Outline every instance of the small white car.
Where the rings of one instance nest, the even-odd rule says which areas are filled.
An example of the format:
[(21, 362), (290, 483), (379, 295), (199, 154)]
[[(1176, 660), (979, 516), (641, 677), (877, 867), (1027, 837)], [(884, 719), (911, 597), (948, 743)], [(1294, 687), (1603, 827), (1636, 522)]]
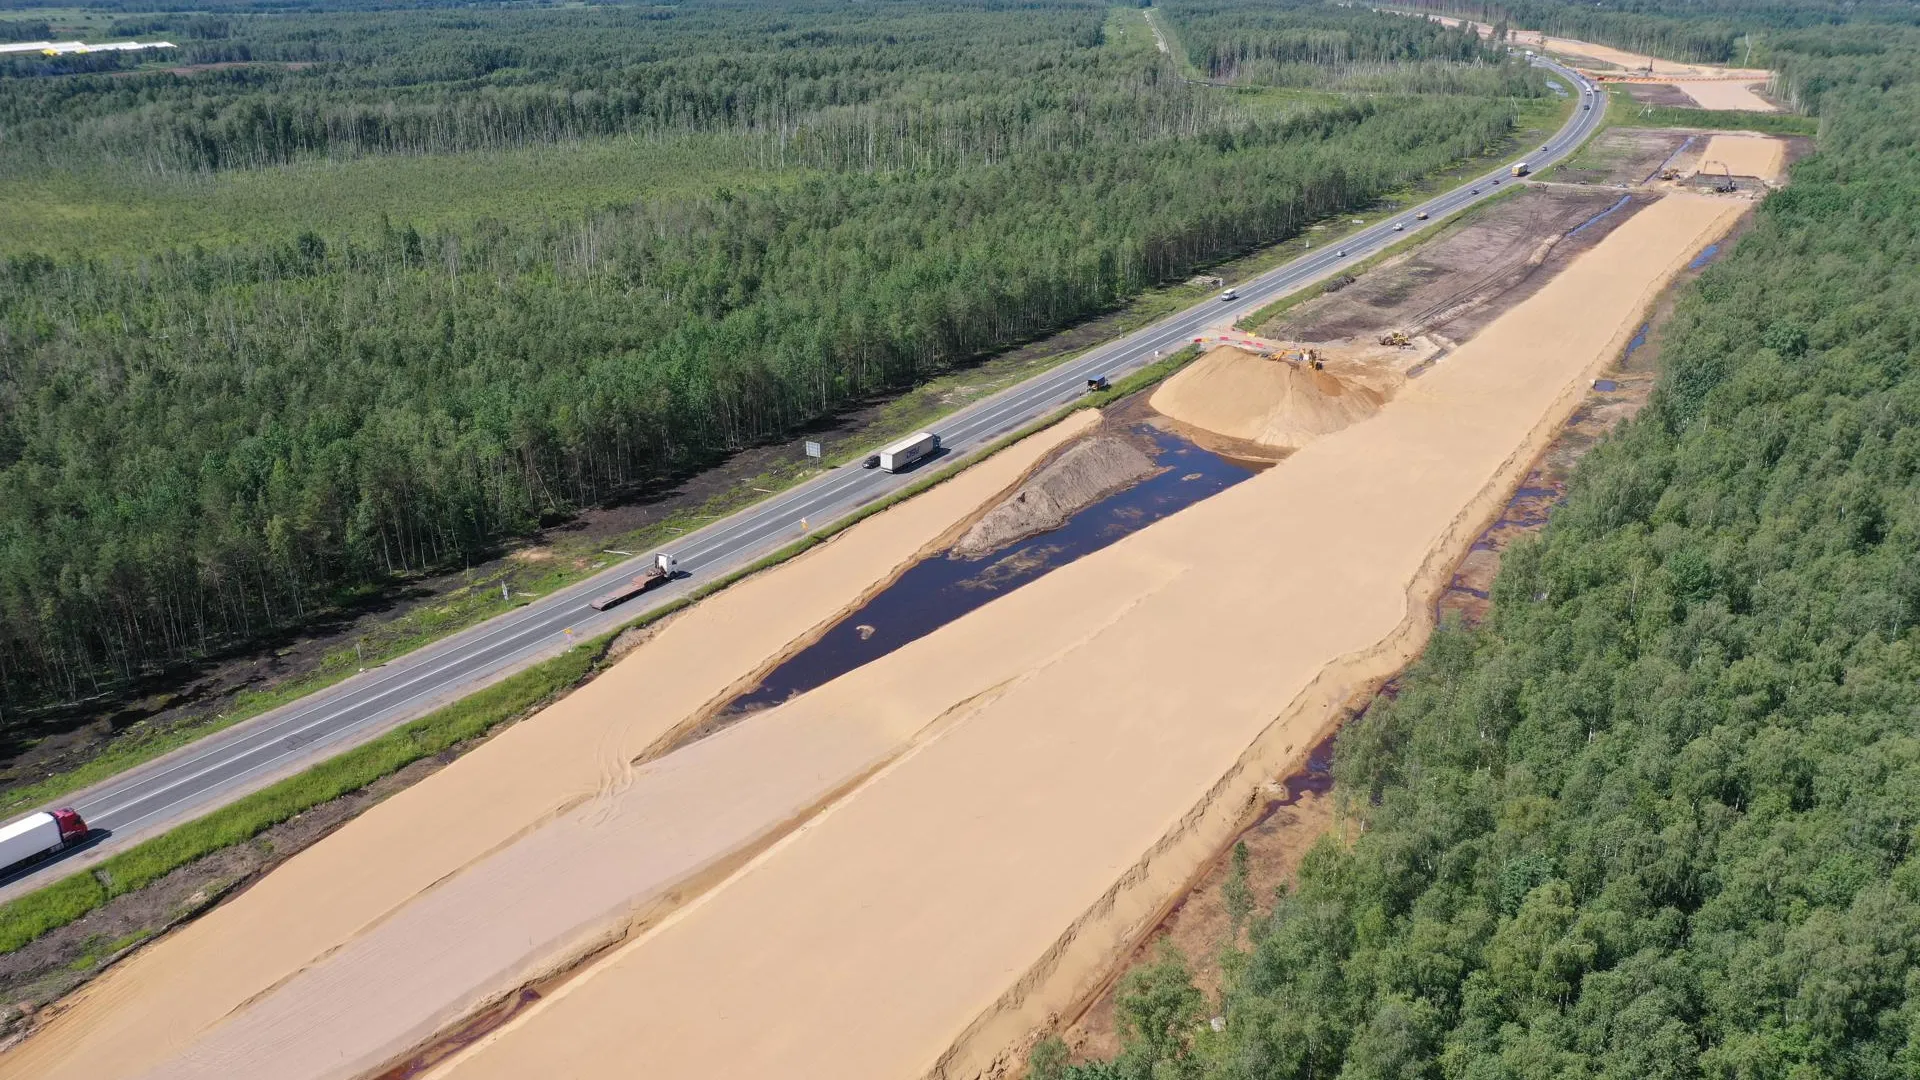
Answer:
[(1402, 222), (1397, 222), (1394, 226), (1394, 231), (1399, 232), (1405, 230), (1405, 224)]
[(1219, 300), (1223, 302), (1230, 302), (1238, 299), (1237, 291), (1233, 289), (1227, 289), (1219, 295)]

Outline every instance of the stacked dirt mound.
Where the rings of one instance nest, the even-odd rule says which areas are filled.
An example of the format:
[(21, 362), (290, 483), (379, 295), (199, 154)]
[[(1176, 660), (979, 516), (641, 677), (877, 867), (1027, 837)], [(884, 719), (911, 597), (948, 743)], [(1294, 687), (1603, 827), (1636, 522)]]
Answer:
[(1160, 470), (1153, 460), (1134, 442), (1118, 435), (1104, 434), (1075, 441), (1034, 472), (1030, 478), (968, 529), (950, 551), (957, 557), (975, 557), (1062, 525), (1073, 513)]
[(1222, 436), (1274, 448), (1297, 449), (1316, 438), (1342, 429), (1378, 412), (1388, 393), (1351, 375), (1289, 362), (1265, 359), (1227, 346), (1211, 351), (1164, 383), (1150, 398), (1152, 408), (1177, 421)]

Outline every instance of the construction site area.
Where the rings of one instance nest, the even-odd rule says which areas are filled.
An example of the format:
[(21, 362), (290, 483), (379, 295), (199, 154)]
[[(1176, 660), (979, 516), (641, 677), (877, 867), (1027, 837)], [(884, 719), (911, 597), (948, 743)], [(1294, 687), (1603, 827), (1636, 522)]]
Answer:
[(1208, 334), (1200, 355), (1157, 386), (1099, 410), (1083, 409), (782, 565), (737, 583), (622, 643), (622, 659), (594, 681), (365, 812), (201, 917), (131, 956), (74, 995), (0, 1061), (0, 1078), (362, 1077), (971, 1077), (1015, 1075), (1036, 1039), (1061, 1032), (1082, 1056), (1113, 1049), (1111, 990), (1122, 971), (1168, 939), (1196, 958), (1203, 989), (1218, 985), (1208, 959), (1238, 927), (1218, 895), (1237, 841), (1255, 850), (1253, 894), (1264, 898), (1332, 827), (1329, 738), (1420, 650), (1438, 617), (1479, 618), (1500, 548), (1544, 520), (1574, 460), (1645, 401), (1653, 370), (1646, 325), (1672, 281), (1702, 268), (1763, 192), (1782, 182), (1792, 148), (1780, 140), (1719, 134), (1654, 138), (1616, 129), (1584, 181), (1542, 177), (1256, 326)]
[[(1779, 111), (1780, 106), (1768, 96), (1773, 72), (1763, 69), (1671, 61), (1590, 42), (1552, 36), (1536, 31), (1512, 30), (1506, 39), (1513, 47), (1545, 51), (1570, 63), (1583, 74), (1600, 83), (1625, 86), (1635, 99), (1651, 104), (1719, 110), (1766, 112)], [(1491, 37), (1495, 29), (1488, 23), (1434, 15), (1439, 22), (1451, 26), (1471, 25), (1483, 37)]]

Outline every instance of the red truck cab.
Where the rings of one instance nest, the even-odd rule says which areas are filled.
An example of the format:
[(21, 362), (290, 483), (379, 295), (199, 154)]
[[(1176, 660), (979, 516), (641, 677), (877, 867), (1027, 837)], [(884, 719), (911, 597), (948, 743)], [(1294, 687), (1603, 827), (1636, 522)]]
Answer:
[(61, 841), (66, 846), (70, 847), (81, 842), (87, 838), (91, 830), (77, 811), (69, 808), (50, 811), (58, 828)]

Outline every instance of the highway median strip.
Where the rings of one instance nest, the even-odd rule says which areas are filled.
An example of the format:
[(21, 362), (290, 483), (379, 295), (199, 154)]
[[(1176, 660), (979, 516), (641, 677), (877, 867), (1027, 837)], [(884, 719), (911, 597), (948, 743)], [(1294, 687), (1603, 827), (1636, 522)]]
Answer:
[(621, 633), (652, 624), (742, 580), (794, 558), (864, 520), (962, 473), (965, 469), (1083, 409), (1102, 406), (1158, 383), (1200, 354), (1190, 346), (1068, 404), (940, 470), (630, 622), (440, 708), (397, 729), (32, 892), (0, 905), (0, 954), (11, 953), (42, 936), (205, 856), (250, 840), (274, 826), (333, 799), (358, 791), (414, 762), (478, 742), (508, 724), (529, 715), (592, 678), (605, 667), (608, 647)]

